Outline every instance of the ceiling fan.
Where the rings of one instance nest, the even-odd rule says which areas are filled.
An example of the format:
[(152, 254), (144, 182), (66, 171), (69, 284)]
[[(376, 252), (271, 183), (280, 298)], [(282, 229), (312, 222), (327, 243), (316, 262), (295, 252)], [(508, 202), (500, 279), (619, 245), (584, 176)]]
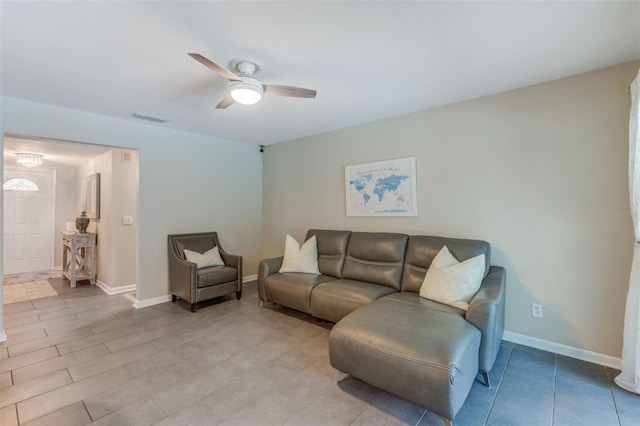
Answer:
[(237, 74), (199, 54), (195, 53), (189, 53), (187, 54), (231, 82), (229, 94), (218, 103), (216, 109), (223, 109), (228, 107), (235, 102), (245, 105), (251, 105), (255, 104), (261, 100), (263, 94), (303, 98), (315, 98), (317, 92), (314, 90), (282, 85), (264, 84), (252, 75), (259, 70), (258, 65), (252, 62), (244, 60), (235, 60), (231, 62), (231, 66), (237, 73)]

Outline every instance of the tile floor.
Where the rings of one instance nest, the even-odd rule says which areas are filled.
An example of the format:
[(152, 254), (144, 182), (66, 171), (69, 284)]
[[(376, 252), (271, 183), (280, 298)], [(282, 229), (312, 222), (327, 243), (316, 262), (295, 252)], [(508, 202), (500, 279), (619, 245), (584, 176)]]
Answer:
[[(309, 316), (276, 306), (259, 309), (255, 283), (246, 285), (241, 302), (232, 295), (215, 301), (192, 314), (171, 302), (136, 311), (124, 296), (107, 296), (94, 286), (82, 285), (73, 290), (59, 278), (49, 282), (59, 295), (5, 305), (5, 327), (9, 339), (0, 345), (0, 425), (65, 425), (249, 425), (442, 425), (441, 420), (430, 412), (349, 377), (334, 383), (334, 372), (328, 363), (327, 348), (330, 323), (317, 324)], [(504, 342), (491, 375), (492, 388), (475, 383), (466, 402), (456, 419), (455, 425), (640, 425), (640, 397), (616, 388), (612, 381), (617, 372), (608, 368)]]
[(53, 287), (49, 284), (48, 279), (53, 278), (59, 278), (62, 276), (60, 271), (46, 271), (44, 272), (39, 272), (9, 275), (4, 275), (4, 280), (3, 303), (6, 304), (53, 296), (58, 296)]

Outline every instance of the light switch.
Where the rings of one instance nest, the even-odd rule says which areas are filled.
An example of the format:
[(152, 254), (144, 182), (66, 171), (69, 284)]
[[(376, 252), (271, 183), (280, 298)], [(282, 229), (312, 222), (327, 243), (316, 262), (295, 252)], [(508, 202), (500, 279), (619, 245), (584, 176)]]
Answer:
[(131, 215), (123, 215), (122, 218), (122, 224), (125, 225), (132, 225), (133, 223), (133, 216)]

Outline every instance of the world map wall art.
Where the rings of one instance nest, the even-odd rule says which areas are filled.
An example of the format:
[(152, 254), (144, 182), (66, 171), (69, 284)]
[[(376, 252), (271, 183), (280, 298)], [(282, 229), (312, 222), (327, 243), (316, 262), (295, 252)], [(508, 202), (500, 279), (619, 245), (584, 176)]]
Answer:
[(346, 216), (417, 216), (416, 162), (415, 157), (404, 158), (349, 166), (345, 166), (346, 198)]

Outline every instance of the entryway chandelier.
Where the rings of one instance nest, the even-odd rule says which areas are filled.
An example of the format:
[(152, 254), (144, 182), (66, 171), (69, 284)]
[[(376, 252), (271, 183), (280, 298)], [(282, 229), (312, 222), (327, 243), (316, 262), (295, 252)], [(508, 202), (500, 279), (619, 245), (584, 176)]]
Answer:
[(30, 153), (17, 153), (17, 164), (30, 168), (36, 167), (42, 165), (42, 161), (43, 155)]

